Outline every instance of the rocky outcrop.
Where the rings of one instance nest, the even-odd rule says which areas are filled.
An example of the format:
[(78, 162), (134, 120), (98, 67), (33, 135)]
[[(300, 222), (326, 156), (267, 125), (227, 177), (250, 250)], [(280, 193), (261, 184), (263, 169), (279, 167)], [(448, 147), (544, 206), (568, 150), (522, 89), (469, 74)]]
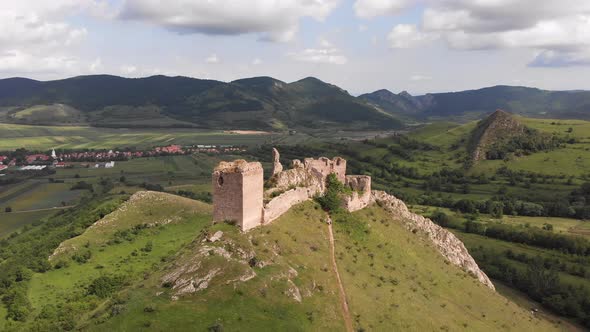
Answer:
[(283, 167), (281, 163), (280, 162), (280, 155), (277, 149), (275, 148), (272, 149), (273, 159), (273, 167), (272, 176), (273, 176), (283, 171)]
[(408, 230), (412, 231), (416, 230), (426, 234), (443, 257), (453, 264), (461, 268), (475, 277), (482, 283), (493, 290), (495, 290), (494, 285), (483, 271), (481, 271), (474, 259), (469, 253), (462, 242), (452, 233), (437, 225), (429, 219), (411, 212), (407, 207), (404, 202), (382, 191), (373, 191), (372, 196), (376, 202), (393, 216), (400, 219)]
[(525, 126), (518, 122), (511, 114), (501, 110), (497, 110), (485, 119), (481, 121), (473, 131), (468, 147), (475, 162), (486, 159), (486, 153), (490, 145), (496, 142), (512, 137), (523, 135), (525, 131)]

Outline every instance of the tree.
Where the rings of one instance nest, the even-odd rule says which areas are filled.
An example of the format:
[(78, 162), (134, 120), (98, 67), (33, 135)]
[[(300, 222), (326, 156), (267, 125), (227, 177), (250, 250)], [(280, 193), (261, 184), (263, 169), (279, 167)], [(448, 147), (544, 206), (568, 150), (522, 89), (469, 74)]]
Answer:
[(432, 220), (439, 225), (443, 227), (445, 227), (449, 225), (451, 220), (450, 221), (450, 217), (445, 213), (437, 209), (431, 217)]
[(503, 209), (504, 207), (502, 202), (490, 200), (486, 202), (487, 211), (493, 218), (500, 219), (503, 217)]
[(10, 207), (6, 207), (5, 210), (6, 213), (8, 213), (12, 212), (12, 208)]

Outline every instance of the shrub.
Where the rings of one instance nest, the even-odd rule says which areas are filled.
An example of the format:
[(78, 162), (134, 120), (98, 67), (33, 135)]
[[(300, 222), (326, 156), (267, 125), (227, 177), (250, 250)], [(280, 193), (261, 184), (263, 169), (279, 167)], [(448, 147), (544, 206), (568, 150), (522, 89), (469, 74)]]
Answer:
[(343, 183), (338, 180), (337, 175), (333, 173), (327, 176), (326, 183), (326, 191), (324, 196), (319, 197), (315, 198), (325, 211), (338, 212), (341, 210), (342, 198), (343, 195), (351, 193), (351, 189), (346, 187)]
[(101, 298), (106, 298), (119, 289), (123, 286), (125, 280), (123, 276), (108, 276), (104, 275), (106, 276), (101, 276), (93, 280), (91, 284), (88, 287), (88, 295), (95, 295)]

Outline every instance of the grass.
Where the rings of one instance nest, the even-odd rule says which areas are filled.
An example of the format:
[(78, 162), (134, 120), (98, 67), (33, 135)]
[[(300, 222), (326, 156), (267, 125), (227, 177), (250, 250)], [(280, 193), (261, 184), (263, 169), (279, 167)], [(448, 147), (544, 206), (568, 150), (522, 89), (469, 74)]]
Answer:
[[(475, 234), (464, 233), (456, 230), (452, 230), (454, 234), (458, 236), (465, 245), (471, 252), (481, 247), (494, 250), (498, 255), (510, 249), (516, 255), (523, 253), (530, 257), (538, 257), (555, 259), (560, 262), (574, 265), (585, 266), (583, 260), (580, 264), (578, 257), (564, 254), (557, 251), (550, 250), (498, 240)], [(557, 273), (562, 281), (574, 286), (583, 286), (590, 290), (590, 280), (560, 271)], [(526, 269), (526, 265), (518, 261), (511, 260), (512, 266), (520, 270)]]
[[(479, 214), (477, 221), (485, 223), (490, 222), (494, 223), (499, 222), (511, 225), (515, 225), (529, 227), (529, 226), (541, 228), (546, 224), (549, 224), (553, 226), (553, 232), (557, 233), (590, 236), (590, 222), (586, 221), (568, 218), (550, 217), (540, 217), (518, 216), (505, 215), (502, 219), (495, 219), (487, 214)], [(430, 215), (437, 210), (441, 211), (452, 217), (456, 221), (461, 223), (465, 222), (465, 216), (459, 212), (457, 212), (447, 208), (433, 207), (420, 205), (412, 205), (410, 207), (413, 212), (426, 216)]]
[[(298, 205), (270, 225), (255, 229), (246, 234), (227, 224), (210, 225), (210, 206), (168, 194), (153, 193), (136, 195), (115, 212), (103, 219), (80, 235), (62, 243), (51, 263), (69, 261), (64, 267), (33, 275), (28, 293), (35, 315), (52, 306), (69, 309), (79, 329), (93, 331), (118, 330), (168, 330), (183, 331), (206, 330), (215, 326), (228, 330), (252, 331), (271, 330), (306, 331), (340, 331), (344, 329), (335, 275), (332, 271), (325, 213), (313, 201)], [(550, 330), (553, 326), (545, 321), (530, 317), (528, 313), (490, 290), (456, 267), (448, 264), (422, 236), (408, 231), (383, 210), (374, 206), (344, 218), (335, 218), (336, 255), (356, 327), (371, 330), (459, 330)], [(127, 283), (120, 292), (106, 300), (87, 294), (87, 286), (98, 276), (124, 273)], [(164, 276), (174, 274), (181, 280), (191, 280), (195, 288), (210, 271), (219, 271), (202, 291), (181, 295), (173, 288), (163, 287)], [(137, 225), (157, 222), (161, 224), (139, 230), (130, 240), (113, 241), (120, 233)], [(201, 242), (205, 235), (223, 230), (222, 240), (214, 243)], [(75, 253), (91, 252), (88, 262), (78, 263), (70, 259)], [(242, 282), (235, 281), (253, 272), (256, 277)], [(141, 250), (151, 240), (154, 249), (147, 252)], [(45, 320), (41, 319), (29, 324), (43, 324)]]
[[(222, 259), (218, 256), (208, 256), (200, 261), (207, 266), (207, 270), (219, 268), (222, 274), (211, 281), (208, 288), (193, 295), (182, 296), (176, 301), (170, 301), (171, 290), (161, 287), (161, 278), (171, 267), (188, 265), (196, 260), (195, 253), (200, 245), (200, 240), (179, 254), (166, 270), (157, 272), (141, 286), (130, 290), (123, 314), (112, 318), (99, 325), (88, 325), (88, 330), (136, 330), (140, 329), (185, 331), (204, 330), (219, 323), (226, 330), (254, 331), (269, 330), (286, 330), (290, 331), (317, 330), (335, 331), (343, 328), (336, 285), (332, 281), (333, 276), (329, 268), (329, 250), (326, 225), (320, 222), (325, 216), (320, 210), (312, 208), (314, 203), (306, 203), (289, 212), (268, 227), (253, 230), (246, 237), (233, 227), (222, 224), (211, 227), (207, 232), (224, 231), (223, 242), (215, 245), (226, 248), (233, 253), (243, 251), (247, 253), (253, 250), (258, 261), (263, 261), (271, 264), (262, 268), (254, 266), (253, 271), (258, 275), (254, 279), (241, 283), (230, 282), (244, 267), (243, 263)], [(302, 293), (302, 303), (295, 301), (287, 292), (291, 284), (289, 279)], [(152, 313), (147, 313), (143, 310), (148, 304), (158, 308)]]
[(78, 190), (74, 191), (70, 190), (71, 184), (65, 183), (41, 183), (41, 184), (28, 191), (23, 193), (16, 197), (2, 203), (3, 205), (12, 207), (13, 212), (52, 208), (62, 206), (62, 201), (66, 205), (74, 204), (81, 196), (83, 192)]
[[(83, 234), (62, 243), (63, 251), (51, 259), (53, 263), (62, 261), (68, 262), (68, 266), (33, 276), (29, 290), (29, 298), (36, 312), (49, 305), (67, 304), (86, 308), (100, 305), (103, 301), (96, 296), (86, 296), (86, 287), (94, 279), (102, 275), (117, 274), (124, 274), (130, 283), (141, 281), (145, 273), (148, 273), (164, 259), (177, 251), (193, 239), (196, 234), (209, 223), (210, 205), (175, 196), (161, 193), (148, 193), (136, 196), (124, 204), (119, 210), (108, 216), (96, 225), (87, 229)], [(117, 231), (123, 231), (142, 224), (153, 224), (134, 236), (119, 243), (112, 242)], [(91, 251), (91, 258), (85, 263), (81, 264), (70, 260), (73, 255), (84, 251)], [(148, 252), (141, 251), (150, 240), (153, 244), (153, 249)]]
[(285, 134), (259, 135), (246, 134), (244, 135), (227, 133), (222, 131), (174, 128), (168, 129), (125, 129), (101, 128), (81, 126), (36, 126), (0, 123), (0, 151), (7, 150), (12, 150), (23, 147), (32, 150), (69, 149), (108, 149), (118, 147), (134, 147), (143, 148), (160, 145), (177, 144), (186, 145), (199, 144), (244, 145), (253, 146), (267, 142), (297, 139), (298, 135), (292, 136)]
[(38, 211), (22, 213), (4, 213), (2, 210), (0, 213), (0, 239), (1, 239), (22, 228), (23, 226), (28, 225), (40, 220), (53, 214), (55, 211), (48, 210), (46, 211)]
[(338, 262), (355, 322), (355, 328), (362, 328), (366, 330), (412, 330), (421, 331), (430, 330), (512, 330), (517, 331), (538, 329), (550, 330), (553, 326), (545, 321), (533, 318), (526, 311), (495, 293), (456, 267), (447, 263), (427, 240), (406, 230), (399, 221), (392, 220), (391, 216), (376, 206), (355, 213), (349, 221), (357, 224), (356, 228), (366, 229), (362, 232), (346, 231), (351, 226), (345, 226), (335, 221)]
[(500, 281), (492, 280), (498, 293), (526, 310), (538, 309), (539, 311), (535, 313), (535, 316), (539, 316), (559, 326), (562, 331), (579, 332), (585, 331), (585, 328), (571, 321), (555, 315), (549, 312), (544, 311), (540, 303), (532, 300), (525, 294), (506, 285)]

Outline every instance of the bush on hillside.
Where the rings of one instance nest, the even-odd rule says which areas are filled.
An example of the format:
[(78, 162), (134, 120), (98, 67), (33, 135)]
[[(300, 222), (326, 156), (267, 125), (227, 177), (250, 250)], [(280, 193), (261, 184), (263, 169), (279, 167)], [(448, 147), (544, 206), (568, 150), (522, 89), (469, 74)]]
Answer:
[(336, 175), (333, 173), (327, 176), (326, 183), (326, 191), (324, 195), (316, 198), (317, 201), (322, 207), (325, 211), (334, 212), (340, 212), (342, 209), (342, 199), (343, 195), (347, 194), (351, 194), (351, 189), (346, 187), (343, 183), (339, 181)]

